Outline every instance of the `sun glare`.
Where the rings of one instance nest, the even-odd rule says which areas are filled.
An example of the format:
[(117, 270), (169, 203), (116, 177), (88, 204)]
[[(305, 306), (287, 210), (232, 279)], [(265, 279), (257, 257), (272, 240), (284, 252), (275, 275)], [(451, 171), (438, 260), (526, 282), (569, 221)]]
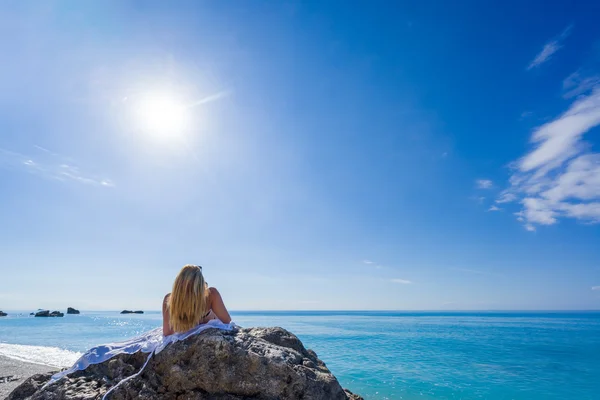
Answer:
[(169, 136), (181, 134), (187, 127), (189, 121), (188, 108), (186, 105), (174, 96), (169, 94), (156, 93), (142, 96), (137, 104), (136, 111), (136, 116), (137, 122), (143, 132), (159, 136)]

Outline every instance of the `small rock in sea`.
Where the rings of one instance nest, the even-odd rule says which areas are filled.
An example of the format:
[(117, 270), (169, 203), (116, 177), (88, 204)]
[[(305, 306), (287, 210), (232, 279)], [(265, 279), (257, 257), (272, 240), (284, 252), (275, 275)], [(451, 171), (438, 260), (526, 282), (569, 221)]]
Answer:
[(50, 311), (48, 310), (42, 310), (35, 313), (35, 317), (49, 317), (50, 315)]
[(30, 315), (34, 315), (36, 314), (32, 312), (28, 315), (32, 316)]
[(133, 311), (131, 310), (124, 310), (119, 314), (143, 314), (144, 312), (140, 310)]
[[(236, 400), (269, 399), (292, 400), (300, 399), (321, 400), (363, 400), (360, 396), (343, 389), (335, 377), (313, 351), (307, 350), (296, 336), (281, 328), (253, 328), (228, 331), (210, 329), (181, 341), (173, 343), (152, 357), (142, 373), (123, 382), (111, 395), (111, 400), (192, 399), (219, 399)], [(26, 380), (11, 393), (7, 400), (100, 399), (108, 388), (139, 371), (146, 361), (147, 354), (139, 352), (131, 355), (122, 354), (100, 364), (94, 364), (41, 390), (42, 385), (50, 379), (52, 373), (36, 375)]]
[(64, 313), (57, 311), (50, 312), (49, 310), (42, 310), (35, 313), (35, 317), (64, 317)]
[(68, 307), (67, 312), (67, 314), (80, 314), (80, 311), (74, 308), (70, 307)]
[(2, 311), (0, 311), (0, 317), (4, 317), (8, 315), (8, 314)]

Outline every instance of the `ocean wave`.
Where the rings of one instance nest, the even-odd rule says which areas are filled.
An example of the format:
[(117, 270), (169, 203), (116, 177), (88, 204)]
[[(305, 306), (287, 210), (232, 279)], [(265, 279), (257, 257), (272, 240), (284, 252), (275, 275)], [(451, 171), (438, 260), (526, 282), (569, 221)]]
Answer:
[(0, 343), (0, 355), (21, 361), (32, 363), (45, 365), (60, 368), (72, 366), (75, 362), (83, 353), (81, 353), (53, 347)]

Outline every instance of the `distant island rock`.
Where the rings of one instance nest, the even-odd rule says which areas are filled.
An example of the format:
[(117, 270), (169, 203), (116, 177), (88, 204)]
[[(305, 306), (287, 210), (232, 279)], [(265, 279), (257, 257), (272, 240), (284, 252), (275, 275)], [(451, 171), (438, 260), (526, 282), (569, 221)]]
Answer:
[(80, 314), (80, 311), (74, 308), (70, 307), (68, 307), (67, 312), (67, 314)]
[(34, 375), (25, 381), (10, 394), (7, 400), (44, 400), (59, 399), (64, 400), (99, 399), (118, 382), (123, 382), (110, 396), (110, 400), (194, 399), (199, 400), (362, 400), (360, 396), (343, 389), (336, 378), (314, 352), (305, 348), (301, 341), (293, 334), (280, 327), (240, 329), (226, 331), (212, 329), (171, 344), (150, 359), (142, 373), (131, 376), (141, 369), (147, 358), (146, 353), (122, 354), (102, 363), (89, 365), (85, 370), (77, 372), (43, 389), (43, 385), (50, 379), (52, 373)]
[(64, 313), (62, 313), (58, 311), (54, 311), (50, 312), (49, 310), (42, 310), (35, 313), (35, 317), (64, 317)]
[(124, 310), (119, 314), (143, 314), (144, 312), (140, 310), (133, 311), (131, 310)]
[(7, 313), (6, 313), (2, 311), (0, 311), (0, 317), (4, 317), (7, 316)]

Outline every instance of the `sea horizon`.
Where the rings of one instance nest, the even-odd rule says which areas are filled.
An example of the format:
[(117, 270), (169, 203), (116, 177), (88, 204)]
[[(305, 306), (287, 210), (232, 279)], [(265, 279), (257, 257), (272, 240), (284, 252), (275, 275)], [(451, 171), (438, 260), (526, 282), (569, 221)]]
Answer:
[[(299, 310), (291, 311), (274, 310), (266, 311), (231, 311), (232, 318), (240, 327), (281, 326), (298, 336), (305, 346), (314, 350), (344, 386), (368, 399), (426, 399), (459, 397), (464, 398), (511, 399), (561, 399), (568, 398), (593, 399), (600, 386), (593, 377), (600, 374), (600, 367), (596, 361), (600, 355), (600, 310), (443, 311), (336, 310), (332, 311)], [(65, 314), (63, 318), (37, 318), (24, 313), (0, 318), (0, 354), (14, 359), (57, 367), (68, 367), (84, 352), (93, 346), (127, 339), (161, 326), (161, 311), (147, 311), (143, 314), (120, 314), (120, 310), (84, 311), (78, 315)]]
[[(505, 315), (512, 316), (517, 316), (520, 314), (524, 316), (539, 315), (562, 315), (585, 314), (600, 314), (600, 309), (580, 309), (568, 310), (534, 309), (518, 310), (514, 309), (502, 310), (495, 310), (491, 309), (481, 310), (383, 310), (318, 310), (296, 309), (285, 310), (270, 309), (266, 310), (228, 310), (233, 314), (267, 314), (276, 315), (280, 314), (317, 315), (358, 315), (362, 314), (398, 316), (433, 316), (484, 315), (497, 316)], [(77, 309), (80, 314), (93, 313), (115, 313), (120, 314), (123, 310), (143, 311), (144, 314), (148, 313), (161, 314), (162, 310), (154, 309), (126, 308), (128, 309)], [(59, 311), (67, 315), (66, 308), (39, 308), (35, 309), (0, 309), (8, 314), (5, 318), (12, 316), (25, 316), (32, 317), (30, 314), (40, 310)], [(49, 317), (52, 318), (62, 318), (60, 317)]]

